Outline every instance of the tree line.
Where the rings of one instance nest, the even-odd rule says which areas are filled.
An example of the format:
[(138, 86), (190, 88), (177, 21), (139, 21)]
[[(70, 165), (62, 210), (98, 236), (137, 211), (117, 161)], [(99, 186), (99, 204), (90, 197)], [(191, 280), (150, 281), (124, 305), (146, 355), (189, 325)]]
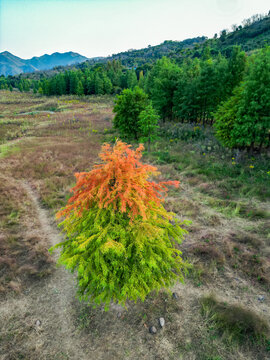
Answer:
[[(209, 49), (205, 49), (204, 57), (200, 60), (196, 59), (186, 61), (181, 67), (167, 58), (160, 59), (147, 74), (145, 78), (144, 92), (137, 89), (128, 92), (124, 91), (122, 95), (117, 98), (115, 109), (116, 115), (114, 123), (123, 135), (133, 136), (137, 140), (140, 127), (140, 114), (149, 105), (149, 101), (163, 121), (171, 121), (214, 126), (217, 138), (227, 147), (254, 150), (260, 150), (270, 146), (270, 47), (266, 47), (258, 51), (249, 57), (237, 46), (233, 49), (231, 57), (227, 59), (220, 54), (217, 58), (211, 58)], [(153, 116), (153, 125), (156, 126), (156, 120)]]
[[(201, 58), (187, 58), (181, 65), (168, 58), (164, 57), (153, 64), (147, 64), (137, 68), (125, 68), (118, 59), (110, 62), (59, 73), (49, 78), (44, 77), (38, 80), (16, 77), (0, 77), (0, 88), (12, 90), (15, 86), (21, 91), (31, 91), (49, 96), (54, 95), (67, 95), (72, 94), (80, 96), (87, 95), (119, 94), (125, 89), (133, 90), (137, 87), (142, 90), (145, 106), (151, 104), (163, 122), (170, 121), (186, 122), (207, 125), (214, 125), (217, 136), (225, 146), (252, 149), (261, 149), (270, 145), (269, 133), (270, 113), (270, 47), (265, 47), (248, 56), (239, 46), (234, 46), (228, 58), (220, 53), (214, 57), (210, 47), (205, 47)], [(134, 94), (135, 100), (128, 103), (138, 107), (140, 92), (136, 91)], [(138, 132), (139, 127), (136, 123), (140, 118), (131, 121), (134, 131)], [(135, 113), (132, 109), (123, 110), (128, 112)], [(140, 108), (138, 115), (144, 109)], [(133, 137), (139, 137), (137, 133)], [(146, 96), (149, 101), (145, 101)], [(132, 130), (128, 130), (129, 135)]]

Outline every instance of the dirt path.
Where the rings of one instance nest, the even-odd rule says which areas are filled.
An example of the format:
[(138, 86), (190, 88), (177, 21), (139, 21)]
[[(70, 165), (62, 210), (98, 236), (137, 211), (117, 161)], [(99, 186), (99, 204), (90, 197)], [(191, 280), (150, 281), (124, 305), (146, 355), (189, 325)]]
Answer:
[[(34, 350), (31, 359), (86, 359), (81, 347), (76, 328), (72, 319), (71, 303), (74, 299), (75, 293), (75, 282), (73, 276), (66, 271), (61, 267), (57, 267), (51, 276), (37, 284), (27, 292), (25, 298), (19, 301), (14, 299), (9, 307), (14, 307), (15, 314), (19, 312), (22, 318), (26, 319), (26, 325), (30, 326), (31, 330), (28, 336), (26, 346), (29, 353), (29, 346)], [(46, 240), (49, 246), (55, 245), (63, 239), (55, 227), (52, 223), (52, 219), (46, 210), (41, 207), (37, 195), (28, 183), (22, 181), (21, 184), (27, 193), (29, 199), (32, 203), (35, 210), (40, 227), (40, 231)], [(56, 251), (53, 256), (56, 259), (58, 255)]]

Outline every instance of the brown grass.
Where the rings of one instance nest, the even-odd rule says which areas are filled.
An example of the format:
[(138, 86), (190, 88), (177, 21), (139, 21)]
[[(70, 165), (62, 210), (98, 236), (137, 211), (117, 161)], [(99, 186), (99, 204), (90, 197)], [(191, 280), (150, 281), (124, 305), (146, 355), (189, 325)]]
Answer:
[(52, 261), (48, 254), (44, 241), (37, 236), (37, 229), (32, 236), (28, 235), (32, 233), (36, 223), (34, 210), (29, 203), (26, 195), (19, 183), (12, 179), (2, 176), (0, 178), (0, 200), (1, 206), (0, 221), (2, 231), (0, 245), (0, 292), (2, 295), (8, 290), (12, 290), (17, 292), (30, 281), (33, 281), (33, 276), (42, 273), (50, 273), (50, 265)]
[[(75, 97), (45, 98), (24, 94), (3, 92), (0, 102), (0, 110), (3, 114), (0, 141), (8, 141), (5, 136), (11, 129), (19, 151), (9, 151), (0, 161), (0, 202), (5, 205), (0, 207), (0, 292), (14, 296), (12, 301), (1, 302), (6, 305), (0, 316), (0, 355), (7, 359), (62, 359), (75, 358), (81, 348), (86, 358), (126, 360), (149, 359), (172, 360), (176, 359), (217, 360), (262, 359), (268, 355), (265, 349), (250, 343), (245, 347), (224, 343), (223, 332), (213, 326), (211, 319), (201, 315), (198, 299), (206, 292), (215, 292), (229, 304), (226, 309), (234, 309), (235, 298), (240, 299), (243, 317), (251, 316), (253, 320), (246, 328), (246, 333), (260, 333), (260, 327), (256, 328), (257, 320), (244, 310), (250, 310), (263, 315), (269, 321), (269, 313), (264, 311), (269, 306), (267, 289), (269, 269), (269, 250), (267, 205), (258, 201), (248, 208), (244, 199), (228, 200), (225, 190), (218, 184), (189, 171), (179, 171), (178, 164), (165, 164), (159, 167), (161, 180), (181, 180), (180, 188), (170, 192), (165, 204), (166, 209), (177, 213), (179, 217), (193, 220), (188, 236), (180, 247), (186, 257), (193, 265), (185, 285), (177, 284), (174, 290), (178, 293), (178, 300), (163, 292), (151, 295), (145, 303), (129, 304), (127, 312), (113, 304), (111, 311), (104, 313), (102, 308), (93, 310), (88, 304), (80, 303), (74, 298), (74, 285), (69, 275), (60, 269), (55, 269), (48, 254), (48, 240), (41, 231), (36, 210), (30, 198), (23, 189), (22, 182), (28, 182), (38, 198), (39, 206), (49, 208), (52, 215), (65, 203), (70, 195), (69, 190), (74, 183), (74, 172), (90, 170), (98, 160), (97, 156), (104, 138), (110, 141), (118, 134), (111, 133), (112, 99), (92, 97), (80, 99)], [(42, 113), (23, 115), (18, 113), (38, 110), (45, 111), (54, 107), (58, 111), (53, 114)], [(159, 328), (158, 321), (159, 316), (165, 317), (166, 324), (164, 329)], [(16, 134), (27, 121), (27, 129), (18, 139)], [(149, 334), (149, 328), (152, 324), (158, 328), (157, 335)], [(63, 333), (64, 321), (70, 317), (72, 321)], [(258, 294), (264, 295), (266, 300), (260, 304), (257, 299)], [(40, 329), (35, 325), (35, 321), (42, 318), (42, 325)], [(234, 209), (238, 203), (242, 206), (239, 215)], [(180, 146), (172, 144), (176, 153), (181, 151)], [(70, 342), (68, 346), (64, 339)]]
[(269, 327), (267, 323), (263, 318), (253, 311), (238, 304), (229, 304), (225, 302), (217, 300), (215, 296), (211, 295), (203, 297), (200, 301), (201, 303), (203, 314), (209, 318), (211, 322), (215, 324), (216, 328), (226, 334), (227, 338), (233, 341), (254, 341), (265, 340), (269, 333)]

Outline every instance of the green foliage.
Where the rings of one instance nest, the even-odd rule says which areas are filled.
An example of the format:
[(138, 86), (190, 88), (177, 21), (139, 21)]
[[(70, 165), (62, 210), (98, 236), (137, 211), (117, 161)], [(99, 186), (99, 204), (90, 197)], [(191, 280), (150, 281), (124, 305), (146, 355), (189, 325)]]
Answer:
[(246, 64), (247, 58), (245, 52), (241, 51), (241, 50), (240, 46), (234, 46), (230, 57), (228, 62), (227, 77), (227, 92), (230, 94), (235, 87), (239, 85), (243, 78), (244, 73), (246, 69)]
[(157, 136), (158, 123), (159, 117), (155, 110), (150, 103), (139, 115), (139, 121), (138, 123), (140, 128), (141, 136), (141, 141), (143, 142), (147, 142), (148, 146), (148, 151), (150, 151), (150, 145)]
[(56, 246), (63, 246), (60, 262), (72, 271), (78, 270), (78, 292), (82, 299), (92, 299), (96, 304), (105, 303), (109, 305), (110, 301), (114, 301), (124, 305), (128, 298), (135, 301), (139, 299), (144, 300), (146, 295), (153, 290), (158, 290), (162, 287), (170, 287), (177, 278), (183, 281), (183, 272), (186, 267), (181, 258), (181, 252), (174, 248), (172, 239), (181, 240), (185, 232), (180, 226), (179, 222), (174, 226), (168, 221), (157, 215), (149, 221), (143, 221), (139, 219), (131, 223), (128, 215), (114, 212), (109, 209), (101, 209), (94, 207), (89, 211), (85, 211), (80, 218), (75, 214), (62, 222), (63, 230), (67, 233), (69, 240)]
[(145, 110), (149, 102), (147, 94), (143, 90), (137, 86), (133, 90), (129, 89), (125, 89), (121, 94), (117, 96), (116, 104), (113, 110), (116, 114), (114, 121), (114, 127), (120, 131), (121, 136), (129, 138), (138, 140), (140, 134), (139, 117), (140, 113)]
[(155, 64), (153, 68), (150, 72), (148, 78), (147, 76), (146, 88), (152, 101), (154, 106), (158, 111), (163, 120), (168, 119), (172, 119), (173, 115), (173, 94), (176, 89), (179, 76), (181, 72), (180, 68), (176, 64), (172, 63), (169, 59), (164, 57)]
[(270, 143), (269, 133), (270, 129), (270, 47), (266, 47), (250, 58), (248, 71), (245, 76), (243, 82), (238, 89), (236, 89), (232, 98), (231, 98), (221, 106), (216, 114), (216, 122), (215, 126), (217, 131), (217, 135), (224, 144), (230, 147), (247, 148), (252, 150), (255, 148), (261, 149), (263, 146), (267, 147)]
[[(270, 142), (269, 131), (269, 73), (269, 48), (250, 52), (249, 50), (262, 47), (270, 35), (269, 28), (270, 16), (269, 15), (256, 15), (244, 21), (242, 26), (233, 25), (233, 31), (224, 30), (220, 31), (220, 37), (216, 34), (213, 39), (199, 38), (188, 39), (182, 42), (167, 41), (155, 47), (150, 46), (146, 49), (129, 51), (115, 55), (99, 63), (89, 61), (77, 66), (76, 70), (61, 72), (52, 76), (37, 75), (38, 80), (31, 80), (22, 76), (14, 77), (0, 77), (0, 89), (9, 89), (18, 88), (20, 92), (27, 91), (47, 95), (61, 95), (66, 94), (87, 95), (120, 94), (122, 90), (129, 89), (139, 94), (137, 87), (146, 91), (154, 108), (164, 122), (173, 120), (194, 125), (212, 125), (216, 122), (216, 133), (223, 145), (234, 148), (257, 150), (268, 147)], [(116, 107), (115, 127), (119, 129), (121, 135), (136, 139), (148, 136), (141, 132), (138, 123), (139, 114), (149, 103), (138, 94), (138, 103), (133, 98), (130, 104), (118, 99)], [(249, 52), (243, 52), (240, 44), (244, 44), (244, 50)], [(192, 137), (190, 132), (187, 138)]]
[(176, 243), (180, 243), (187, 231), (180, 226), (188, 221), (181, 222), (174, 213), (168, 213), (162, 205), (162, 197), (168, 191), (167, 185), (178, 186), (179, 182), (170, 181), (157, 183), (147, 180), (158, 173), (155, 167), (143, 164), (139, 161), (142, 155), (143, 148), (142, 143), (136, 151), (130, 149), (130, 146), (119, 141), (112, 150), (109, 144), (104, 145), (101, 157), (103, 164), (97, 166), (90, 172), (76, 174), (77, 180), (76, 186), (72, 190), (74, 194), (65, 208), (59, 212), (57, 216), (65, 216), (64, 220), (60, 225), (66, 234), (66, 240), (53, 248), (62, 247), (59, 262), (72, 272), (77, 271), (78, 287), (78, 293), (83, 300), (90, 299), (97, 304), (105, 303), (107, 308), (112, 300), (124, 306), (128, 299), (135, 301), (139, 299), (143, 301), (150, 292), (170, 287), (178, 279), (182, 282), (189, 265), (181, 258), (181, 251), (176, 248)]
[(132, 71), (128, 71), (127, 76), (127, 88), (134, 89), (134, 87), (138, 85), (138, 82), (136, 74), (134, 70), (130, 70)]
[(235, 145), (232, 138), (232, 132), (236, 119), (237, 110), (239, 105), (240, 97), (241, 99), (242, 88), (240, 87), (235, 89), (232, 97), (231, 97), (219, 107), (215, 115), (215, 121), (214, 126), (216, 130), (216, 136), (224, 145), (228, 147), (232, 147)]
[(79, 96), (84, 94), (84, 91), (83, 86), (81, 81), (79, 80), (76, 87), (76, 95), (80, 95)]

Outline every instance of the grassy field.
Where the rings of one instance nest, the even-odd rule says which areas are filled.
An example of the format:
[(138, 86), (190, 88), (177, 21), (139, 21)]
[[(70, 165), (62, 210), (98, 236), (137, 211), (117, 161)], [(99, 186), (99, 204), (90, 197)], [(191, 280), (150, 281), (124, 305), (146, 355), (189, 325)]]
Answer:
[[(181, 180), (180, 189), (171, 190), (165, 204), (167, 209), (176, 212), (181, 218), (192, 220), (188, 236), (180, 247), (184, 255), (193, 266), (184, 284), (176, 284), (171, 294), (163, 292), (149, 296), (144, 303), (129, 303), (126, 311), (113, 303), (108, 313), (102, 308), (94, 309), (86, 303), (80, 303), (75, 296), (76, 290), (74, 277), (63, 269), (56, 266), (57, 254), (50, 256), (47, 249), (62, 239), (54, 219), (54, 214), (70, 197), (69, 189), (74, 183), (74, 172), (90, 170), (98, 160), (97, 156), (104, 141), (113, 141), (117, 135), (112, 128), (112, 116), (113, 97), (86, 97), (81, 99), (73, 97), (49, 98), (14, 92), (0, 91), (0, 360), (60, 359), (180, 360), (270, 359), (269, 311), (270, 297), (270, 169), (268, 155), (247, 157), (235, 152), (225, 151), (216, 141), (210, 130), (183, 125), (167, 125), (162, 128), (162, 136), (152, 147), (151, 153), (145, 153), (144, 160), (158, 166), (161, 179)], [(158, 324), (159, 317), (165, 318), (165, 326), (161, 329)], [(158, 329), (154, 336), (148, 332), (152, 324)]]

